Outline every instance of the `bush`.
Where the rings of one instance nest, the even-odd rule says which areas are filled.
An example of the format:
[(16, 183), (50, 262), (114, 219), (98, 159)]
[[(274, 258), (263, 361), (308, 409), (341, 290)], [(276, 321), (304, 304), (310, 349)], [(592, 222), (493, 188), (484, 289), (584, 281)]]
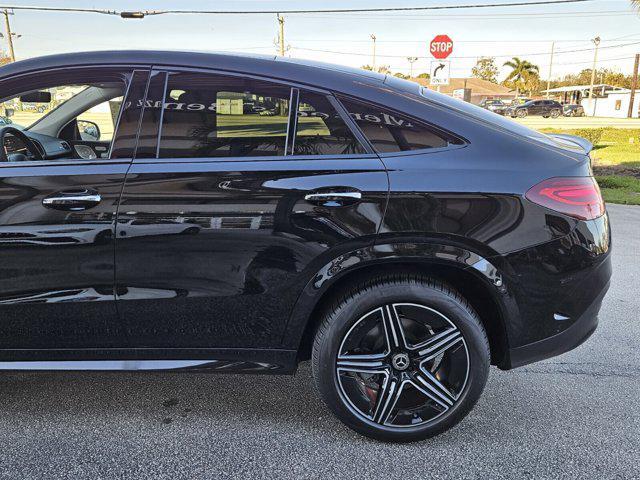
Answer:
[(601, 141), (605, 128), (594, 128), (590, 129), (578, 129), (571, 133), (584, 138), (588, 140), (595, 146)]

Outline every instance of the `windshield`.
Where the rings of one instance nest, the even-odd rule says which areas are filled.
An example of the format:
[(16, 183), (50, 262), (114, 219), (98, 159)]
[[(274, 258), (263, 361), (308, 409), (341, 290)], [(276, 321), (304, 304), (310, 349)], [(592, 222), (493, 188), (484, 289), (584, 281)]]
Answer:
[(4, 100), (0, 105), (0, 115), (11, 120), (15, 127), (25, 128), (35, 123), (50, 112), (70, 99), (88, 87), (87, 85), (68, 85), (70, 86), (57, 87), (30, 92), (23, 92), (16, 96)]

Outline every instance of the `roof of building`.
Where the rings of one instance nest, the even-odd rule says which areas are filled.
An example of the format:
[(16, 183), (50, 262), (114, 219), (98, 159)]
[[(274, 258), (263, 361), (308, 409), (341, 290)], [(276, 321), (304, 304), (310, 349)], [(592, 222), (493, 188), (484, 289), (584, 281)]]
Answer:
[[(581, 91), (590, 90), (591, 85), (574, 85), (570, 86), (567, 86), (552, 88), (548, 90), (542, 90), (542, 94), (547, 92), (552, 93), (561, 93), (566, 92)], [(594, 84), (593, 87), (594, 89), (603, 88), (609, 88), (615, 91), (624, 92), (629, 90), (622, 87), (614, 86), (607, 84)]]
[[(515, 92), (507, 87), (485, 80), (477, 78), (451, 78), (449, 85), (444, 85), (440, 87), (440, 93), (451, 94), (455, 90), (466, 88), (471, 88), (472, 94), (489, 95), (515, 95)], [(422, 78), (413, 78), (411, 80), (416, 82), (423, 86), (427, 87), (433, 90), (438, 88), (430, 85), (428, 79)]]

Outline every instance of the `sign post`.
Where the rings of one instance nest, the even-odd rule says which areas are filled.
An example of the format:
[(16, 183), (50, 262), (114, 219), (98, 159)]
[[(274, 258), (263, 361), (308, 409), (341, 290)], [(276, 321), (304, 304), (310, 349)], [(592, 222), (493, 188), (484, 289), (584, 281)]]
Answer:
[(450, 77), (450, 62), (444, 60), (453, 52), (453, 43), (451, 39), (448, 35), (436, 35), (430, 43), (429, 48), (431, 55), (438, 60), (431, 62), (430, 75), (430, 84), (438, 87), (437, 90), (440, 91), (440, 85), (448, 85)]

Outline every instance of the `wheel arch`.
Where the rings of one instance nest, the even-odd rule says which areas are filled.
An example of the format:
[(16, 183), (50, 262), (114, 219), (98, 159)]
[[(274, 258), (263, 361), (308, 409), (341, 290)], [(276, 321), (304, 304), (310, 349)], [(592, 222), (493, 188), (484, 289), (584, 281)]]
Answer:
[[(362, 249), (339, 256), (320, 270), (304, 289), (295, 306), (284, 336), (287, 348), (297, 349), (299, 360), (309, 359), (314, 336), (324, 310), (330, 303), (353, 284), (380, 273), (411, 273), (434, 277), (447, 283), (465, 297), (480, 317), (490, 342), (492, 365), (507, 366), (509, 349), (507, 321), (515, 305), (511, 299), (499, 269), (479, 255), (459, 247), (429, 244), (418, 245), (407, 244), (377, 245), (368, 249)], [(397, 251), (399, 246), (409, 249), (413, 254), (388, 254)]]

